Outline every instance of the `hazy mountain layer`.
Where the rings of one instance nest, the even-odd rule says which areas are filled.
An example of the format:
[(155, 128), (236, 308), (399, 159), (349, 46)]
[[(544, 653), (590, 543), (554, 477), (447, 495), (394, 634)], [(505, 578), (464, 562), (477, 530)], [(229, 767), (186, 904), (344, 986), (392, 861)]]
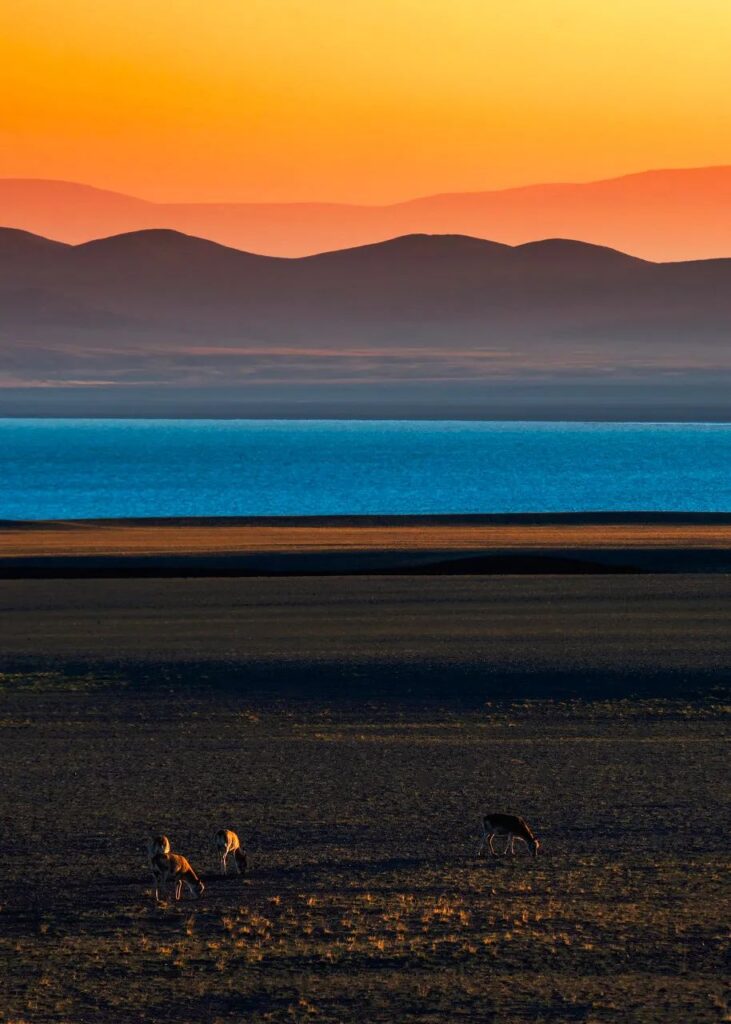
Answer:
[[(609, 249), (558, 239), (512, 247), (468, 237), (412, 235), (369, 246), (293, 260), (258, 256), (166, 230), (137, 232), (72, 246), (6, 228), (0, 236), (0, 413), (12, 390), (113, 388), (117, 404), (140, 389), (159, 387), (240, 396), (259, 402), (347, 403), (349, 398), (365, 407), (434, 404), (457, 413), (464, 407), (489, 415), (487, 398), (526, 385), (537, 394), (579, 386), (627, 388), (637, 406), (637, 385), (650, 386), (644, 404), (653, 409), (655, 387), (690, 396), (701, 411), (731, 370), (731, 259), (655, 265)], [(23, 411), (23, 400), (15, 397), (10, 411)]]
[(246, 250), (286, 257), (355, 246), (415, 232), (468, 234), (514, 244), (547, 237), (569, 237), (620, 249), (650, 260), (683, 260), (731, 256), (731, 166), (651, 171), (583, 184), (541, 184), (504, 190), (430, 196), (386, 206), (365, 206), (323, 203), (264, 204), (219, 203), (161, 204), (73, 183), (23, 179), (0, 179), (0, 224), (75, 243), (110, 234), (164, 226)]

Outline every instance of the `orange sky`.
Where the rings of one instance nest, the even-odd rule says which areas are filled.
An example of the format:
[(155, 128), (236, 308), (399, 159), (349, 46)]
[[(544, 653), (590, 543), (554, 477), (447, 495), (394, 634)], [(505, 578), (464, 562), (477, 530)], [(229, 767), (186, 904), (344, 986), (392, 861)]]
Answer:
[(0, 0), (0, 176), (46, 177), (82, 181), (159, 200), (276, 200), (321, 199), (380, 202), (440, 191), (463, 191), (550, 180), (587, 180), (645, 168), (731, 164), (731, 0), (211, 0)]

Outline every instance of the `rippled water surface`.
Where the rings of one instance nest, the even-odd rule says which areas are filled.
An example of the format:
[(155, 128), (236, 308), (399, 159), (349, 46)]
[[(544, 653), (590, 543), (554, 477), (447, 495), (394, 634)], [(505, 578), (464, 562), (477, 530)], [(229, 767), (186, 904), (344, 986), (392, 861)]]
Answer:
[(645, 510), (731, 511), (731, 424), (640, 424), (491, 422), (327, 421), (8, 420), (0, 420), (0, 519), (87, 518), (137, 516), (476, 513), (527, 511)]

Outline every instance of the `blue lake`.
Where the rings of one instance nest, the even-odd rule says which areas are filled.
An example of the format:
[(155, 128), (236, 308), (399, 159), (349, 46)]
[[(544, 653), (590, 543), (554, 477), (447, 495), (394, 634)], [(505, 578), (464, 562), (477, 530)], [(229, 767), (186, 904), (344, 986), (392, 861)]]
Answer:
[(524, 422), (44, 420), (0, 419), (0, 519), (23, 519), (164, 516), (465, 513), (628, 510), (731, 511), (731, 424), (629, 424)]

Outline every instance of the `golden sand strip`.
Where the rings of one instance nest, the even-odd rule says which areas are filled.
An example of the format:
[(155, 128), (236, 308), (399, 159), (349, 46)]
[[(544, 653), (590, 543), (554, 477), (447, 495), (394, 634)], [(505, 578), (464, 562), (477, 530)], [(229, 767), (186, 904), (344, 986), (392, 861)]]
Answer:
[(669, 548), (704, 549), (731, 548), (731, 525), (677, 523), (488, 525), (484, 524), (364, 525), (264, 525), (196, 524), (88, 523), (79, 522), (35, 525), (31, 528), (0, 528), (0, 557), (85, 556), (116, 556), (275, 553), (335, 553), (339, 552), (484, 550), (505, 549), (576, 549)]

